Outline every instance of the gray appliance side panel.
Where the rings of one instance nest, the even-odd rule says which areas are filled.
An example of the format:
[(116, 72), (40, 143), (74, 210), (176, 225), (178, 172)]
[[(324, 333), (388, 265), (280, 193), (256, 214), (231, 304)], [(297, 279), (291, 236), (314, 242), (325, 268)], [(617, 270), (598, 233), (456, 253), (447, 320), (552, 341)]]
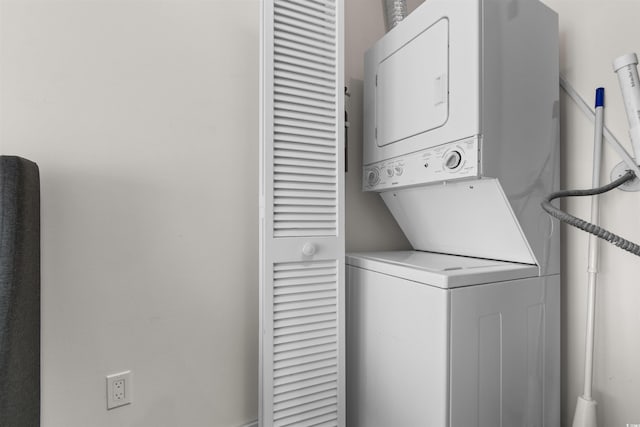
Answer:
[(523, 1), (483, 0), (482, 20), (481, 117), (483, 141), (481, 167), (483, 176), (498, 178), (541, 268), (541, 275), (560, 274), (560, 241), (559, 224), (539, 208), (543, 197), (559, 188), (559, 167), (560, 161), (559, 138), (559, 86), (558, 19), (557, 14), (537, 0)]
[(347, 426), (352, 427), (388, 427), (392, 426), (411, 427), (427, 426), (432, 427), (448, 427), (448, 348), (449, 291), (355, 267), (347, 266)]
[(472, 426), (483, 427), (535, 426), (560, 427), (560, 279), (557, 275), (455, 289), (451, 291), (450, 350), (450, 422), (452, 427)]

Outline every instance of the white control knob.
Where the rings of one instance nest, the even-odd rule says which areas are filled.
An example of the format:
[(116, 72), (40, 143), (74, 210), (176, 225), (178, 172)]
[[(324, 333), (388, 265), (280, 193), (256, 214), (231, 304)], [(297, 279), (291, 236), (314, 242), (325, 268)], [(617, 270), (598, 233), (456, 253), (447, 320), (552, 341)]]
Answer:
[(456, 151), (451, 151), (446, 155), (445, 160), (445, 167), (450, 170), (454, 170), (455, 169), (460, 165), (462, 158), (460, 152)]
[(304, 256), (312, 256), (316, 253), (316, 249), (317, 249), (315, 244), (307, 242), (303, 245), (302, 252)]
[(399, 176), (401, 176), (402, 175), (404, 171), (402, 166), (396, 166), (395, 169), (395, 174)]
[(367, 181), (369, 185), (374, 185), (378, 183), (380, 178), (378, 169), (375, 168), (370, 170), (367, 173)]

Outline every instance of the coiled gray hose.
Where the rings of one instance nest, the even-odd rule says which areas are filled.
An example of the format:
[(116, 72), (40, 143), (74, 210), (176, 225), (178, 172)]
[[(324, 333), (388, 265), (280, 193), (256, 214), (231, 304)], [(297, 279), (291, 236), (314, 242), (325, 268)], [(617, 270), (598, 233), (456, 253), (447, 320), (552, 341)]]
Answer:
[(633, 242), (627, 240), (603, 228), (576, 217), (553, 206), (550, 202), (557, 198), (577, 196), (589, 196), (601, 194), (609, 191), (618, 187), (626, 182), (635, 178), (635, 173), (629, 170), (626, 174), (607, 185), (597, 188), (586, 190), (568, 190), (555, 192), (546, 197), (541, 204), (542, 208), (549, 214), (563, 222), (592, 234), (609, 242), (620, 248), (632, 253), (640, 257), (640, 246)]

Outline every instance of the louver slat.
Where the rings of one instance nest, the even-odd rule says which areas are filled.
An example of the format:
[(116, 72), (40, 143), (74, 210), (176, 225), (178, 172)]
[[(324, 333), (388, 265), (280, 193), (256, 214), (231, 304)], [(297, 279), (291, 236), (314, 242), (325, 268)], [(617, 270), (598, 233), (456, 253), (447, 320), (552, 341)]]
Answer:
[[(335, 52), (331, 49), (326, 47), (319, 43), (312, 43), (311, 45), (296, 36), (285, 33), (279, 33), (279, 38), (275, 40), (275, 45), (279, 47), (307, 53), (311, 55), (315, 58), (315, 61), (322, 58), (327, 58), (328, 61), (334, 61), (330, 58), (335, 58)], [(334, 86), (328, 85), (329, 90)], [(322, 83), (326, 85), (327, 81)]]
[(312, 338), (319, 338), (329, 336), (336, 331), (331, 327), (324, 328), (306, 331), (302, 333), (292, 333), (280, 335), (274, 339), (274, 344), (281, 344), (299, 341)]
[(302, 118), (302, 117), (311, 118), (316, 121), (333, 121), (334, 119), (333, 114), (335, 111), (328, 109), (317, 108), (304, 106), (300, 104), (281, 102), (276, 102), (275, 107), (279, 115), (283, 117), (287, 117)]
[(315, 162), (304, 165), (305, 167), (287, 165), (287, 162), (292, 163), (294, 162), (291, 160), (278, 159), (276, 158), (274, 171), (278, 174), (292, 174), (301, 176), (310, 175), (324, 176), (332, 178), (330, 182), (335, 182), (335, 169), (332, 168), (325, 163), (321, 162)]
[[(287, 9), (287, 5), (291, 5), (291, 2), (280, 1), (282, 2), (277, 2), (284, 7), (279, 7), (276, 11), (276, 17), (281, 16), (290, 18), (312, 30), (314, 32), (324, 34), (331, 36), (335, 30), (335, 17), (329, 14), (325, 14), (323, 18), (316, 18), (304, 13), (300, 13)], [(276, 38), (279, 33), (276, 32)]]
[(318, 306), (320, 307), (306, 308), (308, 309), (293, 310), (276, 313), (274, 315), (274, 320), (291, 319), (298, 319), (306, 317), (311, 316), (322, 314), (336, 314), (335, 307), (327, 306)]
[(305, 214), (308, 213), (335, 213), (335, 208), (333, 207), (319, 205), (306, 206), (308, 205), (277, 205), (274, 207), (274, 211), (276, 214), (281, 213), (290, 213), (288, 212)]
[(282, 34), (295, 34), (303, 39), (307, 39), (313, 41), (317, 41), (331, 44), (333, 40), (329, 32), (323, 31), (320, 33), (313, 31), (309, 31), (304, 25), (297, 21), (286, 16), (276, 15), (275, 18), (275, 22), (278, 28), (278, 36)]
[(317, 378), (325, 378), (329, 375), (337, 375), (337, 368), (335, 364), (330, 366), (321, 368), (311, 369), (296, 374), (290, 375), (283, 375), (275, 378), (274, 383), (276, 387), (281, 385), (285, 385), (295, 383), (299, 383), (300, 381)]
[(277, 137), (279, 133), (291, 135), (298, 139), (301, 143), (305, 143), (304, 138), (308, 138), (311, 144), (324, 145), (330, 146), (332, 135), (329, 131), (322, 131), (309, 129), (302, 126), (296, 126), (295, 124), (288, 126), (281, 126), (275, 125), (274, 128)]
[(316, 92), (325, 93), (328, 91), (332, 91), (331, 83), (321, 79), (299, 74), (300, 73), (291, 73), (284, 71), (279, 71), (280, 78), (277, 83), (280, 84), (293, 87), (310, 90)]
[[(336, 270), (336, 266), (335, 261), (331, 260), (318, 260), (311, 263), (289, 262), (287, 263), (283, 262), (279, 263), (276, 272), (278, 273), (278, 277), (282, 277), (282, 272), (291, 271), (307, 272), (309, 275), (313, 275), (316, 272), (325, 272), (330, 275), (335, 274)], [(325, 270), (329, 268), (329, 271)]]
[[(338, 400), (337, 377), (338, 373), (337, 356), (337, 270), (335, 261), (281, 263), (274, 266), (274, 302), (273, 306), (274, 336), (273, 358), (274, 362), (273, 382), (274, 386), (274, 425), (300, 425), (313, 421), (311, 425), (329, 421), (325, 416), (330, 413), (335, 418), (338, 408)], [(281, 323), (284, 320), (290, 320), (288, 324)], [(290, 393), (296, 389), (299, 393)]]
[(319, 421), (328, 421), (335, 420), (337, 416), (336, 410), (332, 410), (334, 406), (326, 408), (319, 408), (319, 409), (295, 416), (290, 417), (274, 422), (274, 427), (309, 427), (316, 426)]
[(279, 319), (274, 321), (274, 326), (277, 330), (279, 328), (294, 327), (300, 327), (314, 324), (320, 322), (324, 322), (335, 321), (336, 319), (335, 313), (326, 313), (322, 314), (304, 317), (294, 318)]
[[(331, 67), (323, 65), (322, 63), (305, 60), (299, 57), (294, 56), (294, 57), (282, 54), (278, 54), (275, 58), (277, 66), (275, 68), (276, 73), (281, 70), (286, 66), (290, 65), (294, 65), (311, 72), (320, 73), (330, 75), (333, 69)], [(330, 104), (326, 106), (330, 108)]]
[(333, 214), (299, 214), (295, 215), (274, 215), (275, 220), (282, 224), (290, 222), (311, 222), (319, 224), (327, 222), (335, 221), (337, 215)]
[[(293, 265), (287, 266), (289, 268), (284, 268), (274, 271), (274, 279), (279, 280), (285, 278), (299, 279), (300, 278), (308, 278), (317, 279), (320, 283), (320, 279), (331, 278), (335, 277), (336, 270), (334, 265), (326, 266), (328, 265), (315, 265), (315, 263), (309, 263), (309, 265), (300, 264), (300, 268), (293, 268)], [(282, 282), (278, 282), (278, 287), (282, 286)]]
[(307, 206), (313, 205), (314, 206), (330, 206), (335, 207), (335, 200), (332, 198), (330, 193), (316, 192), (317, 193), (300, 191), (280, 190), (276, 190), (275, 192), (280, 198), (279, 202), (276, 206), (280, 205)]
[(299, 119), (295, 120), (283, 118), (276, 116), (274, 122), (277, 128), (279, 126), (287, 127), (285, 126), (301, 129), (317, 130), (321, 131), (326, 132), (325, 136), (331, 138), (334, 128), (334, 123), (327, 124), (316, 121), (312, 121), (303, 119)]
[[(305, 156), (329, 155), (333, 157), (333, 159), (323, 159), (327, 161), (335, 161), (335, 148), (328, 145), (323, 145), (315, 146), (312, 142), (308, 142), (303, 146), (300, 145), (300, 141), (291, 141), (296, 138), (285, 135), (277, 135), (278, 139), (274, 144), (275, 153), (277, 156), (278, 150), (288, 150), (288, 157), (295, 156), (293, 157), (308, 158)], [(312, 159), (316, 157), (308, 157)]]
[(322, 115), (327, 115), (332, 113), (335, 114), (335, 110), (333, 109), (333, 105), (329, 104), (325, 102), (321, 102), (310, 100), (305, 98), (301, 98), (284, 94), (280, 94), (274, 93), (275, 105), (282, 105), (278, 103), (287, 103), (289, 106), (285, 109), (289, 110), (293, 109), (294, 110), (299, 106), (316, 108), (321, 110), (325, 113)]
[(321, 22), (326, 21), (328, 16), (332, 18), (331, 22), (335, 24), (335, 15), (333, 14), (331, 15), (327, 14), (327, 10), (322, 8), (308, 7), (309, 3), (306, 5), (301, 5), (294, 1), (289, 0), (285, 2), (279, 2), (279, 5), (284, 9), (294, 11), (307, 16), (317, 18)]
[[(300, 173), (299, 167), (304, 167), (304, 173), (317, 174), (321, 174), (325, 171), (332, 171), (325, 163), (321, 161), (303, 159), (284, 157), (277, 156), (274, 160), (274, 164), (276, 168), (279, 167), (283, 168), (290, 167), (297, 168), (294, 173)], [(278, 172), (283, 172), (286, 170), (278, 170)], [(331, 172), (334, 174), (336, 172)]]
[[(292, 47), (300, 49), (305, 48), (313, 48), (318, 54), (331, 55), (335, 56), (335, 47), (328, 43), (316, 40), (305, 38), (293, 33), (281, 31), (279, 34), (279, 39), (275, 41), (277, 44), (284, 43), (293, 43), (288, 47)], [(331, 81), (331, 79), (327, 77), (326, 81)]]
[[(324, 176), (320, 175), (318, 176), (309, 173), (305, 174), (287, 173), (275, 173), (275, 179), (276, 183), (281, 182), (315, 183), (324, 185), (321, 187), (316, 187), (316, 189), (321, 189), (327, 191), (331, 191), (331, 189), (335, 184), (336, 180), (334, 176)], [(276, 185), (276, 188), (283, 188), (283, 186), (288, 184), (279, 183), (281, 184)]]
[(332, 161), (334, 156), (330, 154), (328, 155), (308, 152), (308, 153), (290, 150), (284, 150), (280, 149), (275, 151), (274, 156), (274, 164), (289, 164), (294, 163), (297, 165), (313, 167), (319, 167), (328, 168), (326, 161)]
[(274, 148), (284, 148), (290, 145), (290, 143), (298, 143), (297, 148), (299, 151), (331, 153), (335, 154), (335, 147), (331, 144), (329, 140), (304, 136), (297, 133), (290, 134), (286, 133), (275, 133), (274, 136), (276, 140), (274, 142)]
[[(290, 367), (285, 369), (281, 369), (279, 376), (275, 378), (275, 381), (279, 381), (282, 377), (284, 379), (282, 385), (294, 381), (295, 381), (296, 375), (299, 375), (310, 372), (318, 372), (322, 369), (328, 369), (330, 368), (336, 371), (335, 359), (328, 358), (308, 363)], [(324, 394), (328, 394), (332, 391), (330, 390)], [(333, 390), (334, 394), (335, 390)]]
[(275, 297), (281, 295), (298, 294), (303, 293), (320, 292), (334, 289), (334, 284), (330, 283), (315, 283), (303, 285), (298, 285), (280, 288), (277, 292), (273, 292)]
[[(277, 290), (278, 292), (290, 289), (294, 291), (299, 292), (309, 285), (324, 285), (331, 284), (334, 277), (333, 275), (325, 275), (323, 276), (318, 276), (306, 277), (302, 276), (296, 277), (285, 277), (278, 279), (280, 284), (279, 288)], [(277, 291), (273, 293), (277, 295)]]
[(328, 383), (335, 383), (337, 379), (335, 375), (319, 378), (315, 378), (303, 381), (293, 384), (288, 384), (274, 387), (275, 393), (276, 396), (281, 394), (288, 393), (295, 390), (301, 390), (305, 388), (311, 387), (318, 386)]
[[(291, 90), (294, 89), (306, 92), (309, 97), (316, 99), (321, 99), (318, 97), (325, 95), (334, 95), (330, 92), (328, 92), (327, 88), (322, 86), (322, 85), (305, 82), (300, 79), (303, 77), (297, 78), (291, 78), (287, 75), (282, 78), (277, 79), (276, 83), (278, 86), (279, 92), (286, 93), (292, 93)], [(331, 98), (321, 98), (326, 101)]]
[(329, 235), (327, 229), (319, 229), (307, 228), (294, 228), (290, 230), (275, 230), (274, 237), (278, 238), (297, 237), (301, 234), (301, 230), (304, 230), (304, 235), (307, 237), (321, 237)]
[(281, 46), (276, 46), (277, 54), (278, 55), (276, 59), (280, 59), (284, 61), (282, 62), (297, 64), (304, 66), (313, 70), (323, 70), (327, 71), (331, 70), (334, 65), (332, 62), (327, 62), (324, 57), (305, 52), (297, 49), (294, 49)]
[[(291, 359), (280, 360), (274, 363), (275, 370), (285, 370), (324, 360), (330, 359), (336, 361), (337, 351), (333, 350), (324, 352), (320, 352)], [(282, 393), (278, 393), (276, 401), (286, 400), (282, 397)], [(308, 384), (299, 386), (300, 390), (309, 386)], [(323, 382), (334, 381), (331, 379), (324, 379)], [(298, 394), (299, 396), (303, 394)]]
[[(333, 11), (334, 6), (333, 2), (329, 1), (317, 0), (289, 0), (288, 3), (302, 6), (308, 9), (316, 10), (321, 11), (327, 13), (327, 7), (331, 11)], [(328, 13), (332, 13), (332, 16), (335, 16), (335, 14), (331, 12)]]
[(332, 320), (325, 321), (321, 321), (313, 322), (309, 324), (301, 325), (285, 326), (281, 326), (278, 331), (274, 336), (275, 338), (284, 337), (297, 334), (301, 332), (308, 332), (312, 333), (317, 330), (334, 329), (337, 327), (336, 322)]
[[(297, 406), (277, 411), (278, 415), (280, 419), (284, 419), (290, 417), (294, 417), (309, 413), (317, 412), (319, 408), (335, 407), (337, 403), (337, 398), (333, 397), (323, 399), (319, 399), (311, 402), (307, 404)], [(327, 411), (331, 413), (331, 410)]]
[(323, 395), (331, 391), (335, 392), (335, 384), (332, 380), (328, 382), (322, 383), (304, 388), (299, 389), (292, 392), (283, 392), (279, 393), (276, 400), (274, 400), (276, 405), (283, 403), (290, 402), (295, 399), (303, 399), (310, 400), (314, 399), (318, 395)]
[(301, 100), (310, 100), (322, 103), (324, 103), (322, 106), (329, 107), (335, 98), (335, 94), (312, 91), (301, 89), (297, 89), (287, 86), (279, 85), (274, 88), (276, 96), (278, 94), (291, 95), (297, 97)]
[(335, 390), (329, 389), (330, 390), (319, 391), (310, 395), (302, 396), (287, 400), (281, 403), (275, 405), (275, 410), (285, 409), (301, 405), (304, 405), (315, 401), (337, 396)]
[(312, 123), (331, 126), (334, 122), (333, 118), (329, 117), (319, 116), (316, 114), (310, 114), (302, 112), (284, 109), (279, 111), (276, 117), (277, 120), (294, 120), (298, 122), (308, 123)]
[[(274, 187), (277, 189), (307, 190), (312, 191), (325, 191), (330, 192), (331, 190), (329, 189), (332, 184), (330, 183), (321, 183), (301, 182), (297, 182), (288, 180), (286, 181), (276, 181)], [(304, 236), (304, 234), (300, 234), (302, 235), (297, 236)]]

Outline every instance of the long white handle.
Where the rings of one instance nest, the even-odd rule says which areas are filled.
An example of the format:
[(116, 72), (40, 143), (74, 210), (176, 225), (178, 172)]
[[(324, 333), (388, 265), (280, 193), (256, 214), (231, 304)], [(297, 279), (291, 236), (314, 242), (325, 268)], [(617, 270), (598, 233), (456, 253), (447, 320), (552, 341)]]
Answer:
[[(595, 325), (595, 309), (598, 257), (598, 238), (591, 234), (589, 238), (588, 259), (588, 282), (587, 317), (585, 339), (584, 391), (582, 396), (578, 397), (573, 423), (573, 427), (596, 427), (597, 423), (596, 414), (596, 403), (592, 396)], [(601, 163), (604, 120), (604, 88), (598, 88), (596, 92), (593, 161), (592, 187), (597, 188), (600, 184)], [(597, 224), (599, 219), (599, 197), (596, 195), (591, 197), (591, 223)]]
[[(588, 296), (587, 317), (584, 390), (583, 397), (589, 401), (592, 397), (593, 356), (594, 352), (595, 318), (595, 309), (596, 287), (598, 267), (598, 238), (591, 233), (589, 237), (588, 262)], [(604, 111), (602, 102), (598, 103), (595, 109), (594, 145), (593, 162), (592, 188), (600, 187), (601, 160), (604, 118)], [(591, 217), (590, 222), (597, 225), (599, 221), (599, 195), (594, 195), (591, 199)], [(598, 93), (605, 92), (600, 87)]]

